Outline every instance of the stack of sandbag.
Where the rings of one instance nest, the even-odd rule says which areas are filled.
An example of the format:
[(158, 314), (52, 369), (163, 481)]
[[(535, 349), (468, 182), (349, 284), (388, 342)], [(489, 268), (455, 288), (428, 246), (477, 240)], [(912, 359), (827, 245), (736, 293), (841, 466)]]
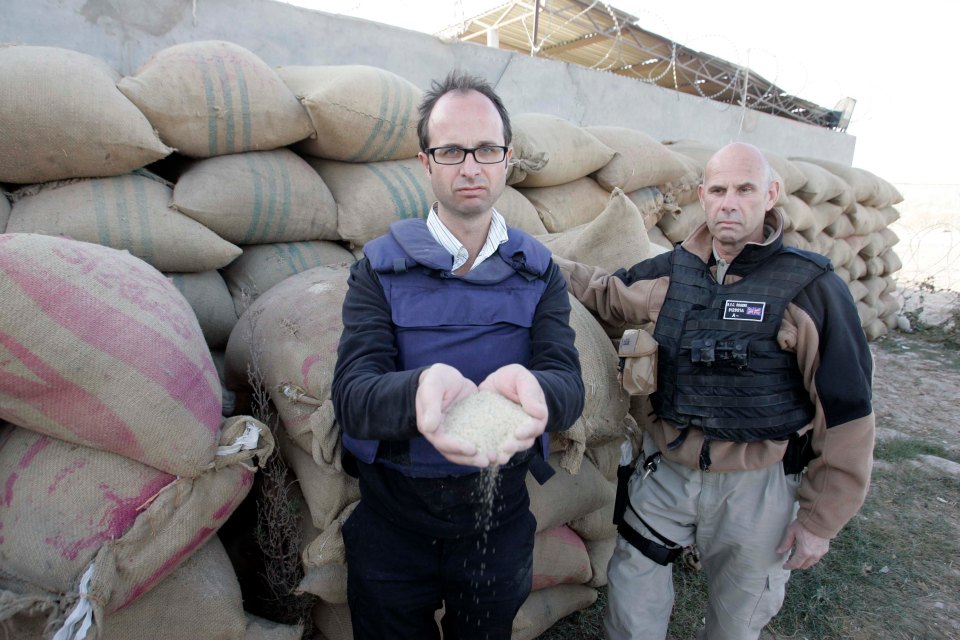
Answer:
[(118, 73), (103, 61), (79, 52), (56, 48), (29, 46), (0, 46), (0, 139), (0, 183), (29, 184), (81, 177), (99, 177), (121, 175), (167, 156), (173, 151), (162, 142), (143, 113), (117, 89)]
[[(7, 422), (0, 430), (0, 480), (5, 486), (3, 534), (0, 538), (0, 624), (32, 634), (62, 627), (65, 637), (82, 638), (91, 627), (105, 628), (112, 623), (129, 629), (153, 622), (126, 608), (149, 596), (141, 611), (174, 606), (152, 591), (208, 542), (249, 491), (255, 471), (254, 459), (264, 460), (273, 450), (273, 438), (264, 424), (245, 416), (222, 419), (220, 382), (194, 314), (172, 283), (154, 268), (130, 254), (94, 244), (36, 234), (0, 234), (0, 293), (5, 303), (0, 318), (5, 373), (0, 379), (0, 419)], [(181, 632), (194, 634), (183, 622), (204, 617), (209, 612), (181, 606)], [(242, 637), (247, 624), (240, 616), (235, 637)]]
[(538, 113), (520, 113), (511, 117), (514, 154), (507, 183), (516, 188), (532, 204), (544, 226), (545, 232), (557, 233), (591, 221), (605, 208), (610, 192), (588, 176), (610, 162), (615, 152), (581, 127), (557, 116)]
[[(797, 194), (814, 210), (826, 206), (830, 215), (819, 222), (831, 221), (810, 244), (810, 248), (830, 256), (842, 277), (846, 280), (855, 299), (863, 328), (869, 340), (880, 337), (896, 326), (899, 304), (893, 294), (896, 289), (895, 275), (903, 266), (893, 248), (900, 238), (888, 227), (900, 218), (895, 206), (904, 199), (893, 185), (867, 170), (813, 158), (793, 158), (794, 163), (810, 176), (804, 191)], [(845, 186), (840, 195), (829, 197), (841, 187)]]
[(155, 53), (133, 76), (123, 78), (118, 86), (146, 115), (164, 140), (187, 158), (177, 172), (169, 207), (202, 225), (239, 250), (229, 260), (200, 277), (192, 275), (176, 278), (187, 298), (196, 303), (200, 319), (209, 319), (210, 348), (224, 349), (229, 332), (245, 305), (270, 285), (237, 268), (231, 272), (224, 269), (251, 247), (292, 242), (318, 242), (336, 244), (336, 204), (328, 188), (310, 166), (287, 146), (317, 135), (305, 108), (272, 68), (251, 52), (230, 42), (202, 41), (173, 46)]

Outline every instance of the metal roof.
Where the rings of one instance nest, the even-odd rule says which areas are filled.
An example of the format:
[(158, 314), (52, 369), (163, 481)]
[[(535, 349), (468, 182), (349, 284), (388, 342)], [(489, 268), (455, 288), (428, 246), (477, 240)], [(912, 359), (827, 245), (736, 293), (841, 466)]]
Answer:
[(633, 78), (673, 90), (841, 131), (846, 130), (855, 102), (852, 98), (843, 99), (835, 109), (828, 109), (788, 93), (747, 68), (689, 48), (641, 27), (637, 18), (600, 1), (568, 0), (514, 0), (437, 33), (440, 38), (488, 45)]

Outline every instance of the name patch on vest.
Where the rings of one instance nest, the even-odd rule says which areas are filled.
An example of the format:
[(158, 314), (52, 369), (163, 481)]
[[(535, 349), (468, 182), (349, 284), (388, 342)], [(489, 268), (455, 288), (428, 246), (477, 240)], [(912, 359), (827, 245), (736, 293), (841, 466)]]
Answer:
[(757, 302), (730, 300), (726, 300), (725, 303), (723, 317), (724, 320), (735, 320), (754, 321), (759, 322), (763, 320), (766, 302)]

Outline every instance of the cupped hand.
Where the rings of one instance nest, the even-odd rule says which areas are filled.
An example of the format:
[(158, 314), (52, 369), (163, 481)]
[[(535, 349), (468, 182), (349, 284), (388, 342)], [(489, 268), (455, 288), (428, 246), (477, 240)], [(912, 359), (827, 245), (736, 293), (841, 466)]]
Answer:
[(493, 372), (479, 385), (480, 389), (492, 390), (519, 404), (531, 419), (515, 429), (513, 437), (505, 440), (496, 453), (496, 464), (504, 464), (516, 453), (530, 448), (545, 430), (548, 417), (548, 411), (543, 390), (537, 379), (528, 369), (518, 364), (510, 364), (502, 367)]

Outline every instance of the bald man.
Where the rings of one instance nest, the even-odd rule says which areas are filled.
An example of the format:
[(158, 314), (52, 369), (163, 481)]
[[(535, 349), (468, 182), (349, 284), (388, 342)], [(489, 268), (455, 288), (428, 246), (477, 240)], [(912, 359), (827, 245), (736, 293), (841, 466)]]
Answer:
[(736, 142), (721, 149), (708, 161), (698, 193), (707, 220), (674, 250), (612, 273), (555, 257), (572, 293), (607, 325), (618, 326), (653, 322), (658, 346), (657, 389), (651, 399), (655, 414), (646, 428), (642, 452), (633, 472), (621, 473), (622, 511), (615, 516), (620, 535), (608, 569), (609, 591), (604, 631), (611, 640), (665, 638), (674, 600), (671, 565), (685, 547), (696, 545), (708, 582), (709, 600), (705, 626), (697, 635), (700, 640), (753, 640), (781, 607), (790, 570), (812, 567), (827, 553), (831, 540), (862, 505), (869, 484), (875, 427), (871, 401), (872, 360), (850, 292), (824, 256), (783, 246), (784, 214), (775, 206), (781, 188), (760, 149)]

